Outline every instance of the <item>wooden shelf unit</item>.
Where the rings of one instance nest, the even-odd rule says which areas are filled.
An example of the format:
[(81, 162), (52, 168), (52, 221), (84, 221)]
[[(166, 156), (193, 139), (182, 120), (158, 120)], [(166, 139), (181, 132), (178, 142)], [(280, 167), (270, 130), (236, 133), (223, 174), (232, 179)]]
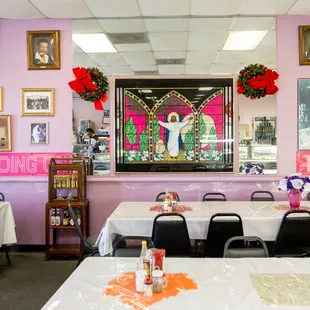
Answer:
[[(68, 200), (66, 196), (71, 192), (73, 195), (73, 199), (70, 199), (70, 204), (74, 210), (79, 210), (81, 222), (80, 228), (85, 238), (89, 235), (89, 202), (86, 196), (86, 179), (87, 173), (85, 159), (67, 158), (62, 158), (56, 159), (52, 158), (49, 166), (48, 191), (48, 202), (46, 203), (45, 214), (45, 221), (46, 253), (46, 260), (56, 257), (80, 256), (83, 250), (83, 244), (78, 237), (77, 233), (75, 233), (77, 241), (77, 244), (64, 244), (60, 242), (62, 238), (68, 238), (68, 236), (60, 236), (61, 232), (67, 232), (75, 230), (75, 226), (70, 225), (66, 226), (62, 226), (62, 219), (63, 211), (68, 209)], [(76, 187), (71, 188), (71, 182), (66, 180), (66, 184), (61, 184), (65, 186), (58, 187), (54, 181), (60, 176), (73, 176), (77, 178), (76, 183)], [(61, 226), (51, 226), (51, 208), (60, 209), (61, 213)], [(62, 195), (65, 199), (59, 199)], [(70, 177), (62, 177), (66, 178), (70, 180)]]

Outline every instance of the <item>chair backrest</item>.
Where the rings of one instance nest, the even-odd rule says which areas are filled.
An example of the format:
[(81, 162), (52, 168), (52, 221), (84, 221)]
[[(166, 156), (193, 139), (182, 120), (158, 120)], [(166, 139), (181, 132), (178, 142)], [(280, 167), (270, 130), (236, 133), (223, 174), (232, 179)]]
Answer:
[(307, 195), (307, 201), (310, 201), (310, 191)]
[(215, 192), (216, 193), (211, 192), (213, 193), (206, 193), (203, 197), (202, 201), (227, 201), (226, 196), (224, 194)]
[[(182, 214), (176, 213), (163, 213), (156, 216), (153, 223), (152, 239), (156, 248), (166, 249), (166, 256), (191, 256), (191, 245), (188, 232), (186, 220)], [(172, 218), (168, 220), (167, 217)]]
[[(224, 247), (228, 239), (232, 237), (239, 236), (244, 236), (243, 232), (242, 219), (238, 214), (234, 213), (216, 213), (211, 217), (208, 230), (205, 247), (205, 256), (210, 257), (223, 257)], [(244, 247), (244, 243), (236, 241), (232, 247), (242, 248)], [(225, 219), (221, 218), (225, 217)]]
[[(310, 248), (310, 211), (306, 210), (290, 210), (284, 214), (277, 236), (272, 252), (272, 256), (281, 254), (282, 253), (293, 254), (300, 249), (305, 248)], [(288, 216), (292, 214), (306, 214), (309, 216), (291, 217)]]
[(142, 242), (143, 240), (147, 241), (148, 247), (149, 248), (155, 248), (154, 244), (150, 238), (141, 236), (123, 236), (119, 238), (116, 241), (113, 246), (112, 257), (139, 257), (141, 252), (141, 248)]
[(272, 193), (268, 191), (254, 191), (251, 195), (250, 201), (275, 201), (274, 197)]
[[(163, 202), (165, 197), (166, 192), (165, 194), (165, 192), (161, 192), (157, 195), (156, 200), (156, 202)], [(180, 200), (179, 195), (177, 194), (176, 198), (179, 203)]]
[(5, 197), (1, 192), (0, 195), (0, 201), (4, 201), (3, 202), (5, 201)]
[[(226, 243), (224, 247), (224, 258), (233, 258), (254, 257), (269, 257), (268, 249), (266, 244), (261, 238), (257, 237), (248, 237), (236, 236), (238, 237), (233, 237), (229, 239)], [(232, 243), (236, 241), (243, 241), (245, 245), (249, 245), (244, 248), (230, 248), (231, 243)], [(256, 247), (250, 247), (254, 242), (255, 246)]]

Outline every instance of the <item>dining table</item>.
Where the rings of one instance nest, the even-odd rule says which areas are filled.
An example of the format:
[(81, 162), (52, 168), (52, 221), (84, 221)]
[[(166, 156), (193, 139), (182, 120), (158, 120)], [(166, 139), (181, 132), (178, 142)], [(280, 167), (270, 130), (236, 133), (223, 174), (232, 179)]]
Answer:
[(202, 309), (223, 310), (310, 310), (310, 258), (242, 258), (238, 259), (226, 258), (165, 258), (164, 267), (166, 283), (162, 291), (147, 297), (136, 291), (135, 280), (136, 269), (138, 258), (91, 257), (85, 259), (41, 309), (46, 310), (65, 310), (69, 309), (80, 310), (166, 310), (175, 309), (198, 310)]
[(15, 229), (15, 222), (13, 213), (12, 208), (10, 202), (4, 201), (6, 202), (0, 202), (0, 247), (5, 246), (7, 246), (16, 243), (17, 241)]
[[(213, 201), (199, 202), (179, 202), (180, 213), (185, 217), (190, 238), (193, 240), (202, 240), (206, 239), (210, 220), (212, 216), (217, 213), (237, 213), (242, 219), (243, 230), (245, 236), (255, 236), (267, 241), (275, 241), (283, 216), (290, 208), (287, 201)], [(101, 230), (97, 242), (100, 254), (103, 256), (112, 252), (113, 246), (113, 235), (118, 234), (128, 236), (138, 236), (151, 237), (154, 219), (163, 209), (163, 203), (157, 202), (121, 202), (114, 211), (107, 219)], [(302, 201), (300, 209), (310, 210), (310, 201)]]

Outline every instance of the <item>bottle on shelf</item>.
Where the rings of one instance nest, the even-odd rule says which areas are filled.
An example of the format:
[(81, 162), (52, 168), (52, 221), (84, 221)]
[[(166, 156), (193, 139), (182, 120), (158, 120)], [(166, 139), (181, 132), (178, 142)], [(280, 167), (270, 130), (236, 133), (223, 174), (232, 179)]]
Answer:
[(56, 209), (55, 224), (56, 226), (60, 226), (61, 225), (60, 210), (59, 208)]
[(50, 223), (51, 226), (55, 226), (56, 224), (56, 212), (55, 208), (52, 208), (51, 212)]
[(77, 220), (79, 227), (81, 225), (81, 221), (80, 210), (77, 210), (76, 215)]
[(150, 259), (147, 247), (147, 243), (144, 239), (142, 242), (142, 246), (140, 256), (140, 261), (142, 269), (144, 269), (146, 272), (146, 276), (149, 277), (150, 277), (151, 270), (150, 269)]
[(62, 224), (64, 226), (68, 226), (69, 224), (69, 220), (68, 211), (65, 210), (63, 213), (63, 217)]

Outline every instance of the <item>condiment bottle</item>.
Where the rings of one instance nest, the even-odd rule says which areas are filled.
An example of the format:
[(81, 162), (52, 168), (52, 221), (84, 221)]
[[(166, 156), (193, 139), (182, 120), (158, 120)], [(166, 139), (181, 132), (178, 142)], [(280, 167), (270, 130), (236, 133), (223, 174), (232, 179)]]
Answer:
[(147, 297), (152, 297), (153, 295), (153, 281), (151, 277), (146, 277), (144, 283), (144, 296)]
[(56, 226), (60, 226), (61, 222), (60, 217), (60, 210), (57, 208), (56, 212), (55, 223)]
[(142, 242), (142, 246), (140, 256), (140, 260), (142, 268), (146, 271), (146, 276), (149, 277), (150, 277), (150, 258), (148, 254), (147, 245), (147, 243), (144, 239)]
[(63, 216), (63, 226), (68, 226), (69, 224), (69, 220), (68, 213), (67, 212), (69, 211), (64, 211)]
[(52, 211), (50, 219), (50, 224), (51, 226), (55, 226), (56, 224), (56, 217), (55, 219), (56, 214), (54, 213), (56, 213), (55, 208), (52, 208)]

